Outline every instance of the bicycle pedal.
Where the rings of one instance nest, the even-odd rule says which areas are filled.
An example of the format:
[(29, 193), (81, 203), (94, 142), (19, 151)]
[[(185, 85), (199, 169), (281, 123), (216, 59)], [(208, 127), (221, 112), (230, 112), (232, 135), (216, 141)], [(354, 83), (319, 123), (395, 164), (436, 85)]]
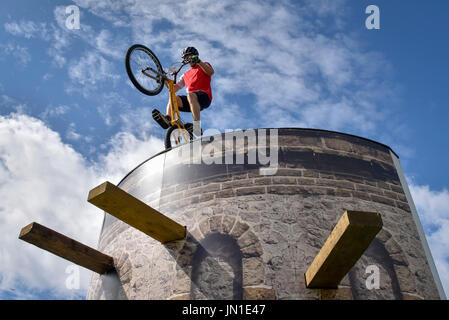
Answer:
[(159, 110), (155, 109), (153, 109), (152, 114), (153, 119), (164, 129), (166, 129), (169, 127), (169, 123), (163, 118), (165, 118)]

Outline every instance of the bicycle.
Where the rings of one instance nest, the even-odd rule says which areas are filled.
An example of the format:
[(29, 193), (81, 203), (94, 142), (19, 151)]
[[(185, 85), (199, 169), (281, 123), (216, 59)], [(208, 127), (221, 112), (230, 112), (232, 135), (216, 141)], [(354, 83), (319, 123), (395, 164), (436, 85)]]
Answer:
[[(174, 88), (178, 74), (181, 70), (189, 61), (183, 59), (182, 64), (179, 68), (175, 66), (171, 68), (169, 72), (164, 71), (160, 62), (156, 55), (150, 49), (143, 45), (139, 44), (133, 44), (127, 51), (125, 58), (125, 64), (127, 73), (134, 86), (141, 92), (150, 96), (154, 96), (160, 93), (163, 89), (165, 82), (169, 90), (171, 114), (173, 115), (170, 125), (166, 130), (164, 141), (165, 148), (170, 149), (173, 145), (179, 145), (183, 143), (187, 143), (193, 140), (193, 125), (190, 123), (184, 123), (180, 115)], [(162, 115), (158, 109), (153, 109), (152, 115), (156, 122), (164, 128), (164, 123), (160, 116)]]

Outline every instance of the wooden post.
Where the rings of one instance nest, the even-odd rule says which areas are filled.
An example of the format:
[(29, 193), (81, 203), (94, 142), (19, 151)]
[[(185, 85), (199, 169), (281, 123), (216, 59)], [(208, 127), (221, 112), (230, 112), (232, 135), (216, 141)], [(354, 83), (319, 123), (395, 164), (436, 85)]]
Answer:
[(93, 271), (100, 274), (104, 274), (114, 269), (113, 258), (79, 242), (35, 222), (33, 222), (22, 229), (18, 238), (52, 253), (56, 255)]
[(186, 234), (186, 227), (182, 226), (146, 204), (109, 182), (106, 182), (93, 189), (89, 192), (88, 201), (103, 210), (159, 241), (164, 243), (185, 238)]
[(306, 272), (305, 277), (307, 288), (336, 289), (341, 280), (363, 254), (377, 234), (382, 228), (382, 220), (380, 214), (371, 212), (346, 211), (336, 225), (318, 254)]

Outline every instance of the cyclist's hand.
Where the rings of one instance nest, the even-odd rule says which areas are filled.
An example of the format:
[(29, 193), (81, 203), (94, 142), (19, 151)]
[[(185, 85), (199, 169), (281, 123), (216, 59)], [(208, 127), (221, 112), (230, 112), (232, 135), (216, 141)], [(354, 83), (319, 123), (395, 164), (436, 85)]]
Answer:
[(198, 63), (202, 61), (200, 60), (198, 55), (195, 55), (190, 57), (190, 62), (197, 64)]

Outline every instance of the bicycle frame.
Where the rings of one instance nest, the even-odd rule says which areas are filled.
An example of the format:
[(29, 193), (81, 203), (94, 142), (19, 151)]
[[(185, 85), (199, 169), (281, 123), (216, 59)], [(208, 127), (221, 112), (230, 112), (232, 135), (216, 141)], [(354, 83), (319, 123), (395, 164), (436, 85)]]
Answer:
[[(168, 82), (169, 95), (171, 114), (174, 117), (171, 121), (171, 125), (176, 125), (181, 133), (185, 141), (189, 141), (190, 139), (188, 135), (186, 137), (186, 130), (180, 116), (178, 104), (174, 88), (176, 80), (177, 75), (180, 71), (187, 63), (183, 62), (182, 66), (175, 72), (173, 72), (174, 79), (168, 78), (166, 74), (163, 76), (163, 80)], [(177, 143), (180, 142), (178, 137)]]

